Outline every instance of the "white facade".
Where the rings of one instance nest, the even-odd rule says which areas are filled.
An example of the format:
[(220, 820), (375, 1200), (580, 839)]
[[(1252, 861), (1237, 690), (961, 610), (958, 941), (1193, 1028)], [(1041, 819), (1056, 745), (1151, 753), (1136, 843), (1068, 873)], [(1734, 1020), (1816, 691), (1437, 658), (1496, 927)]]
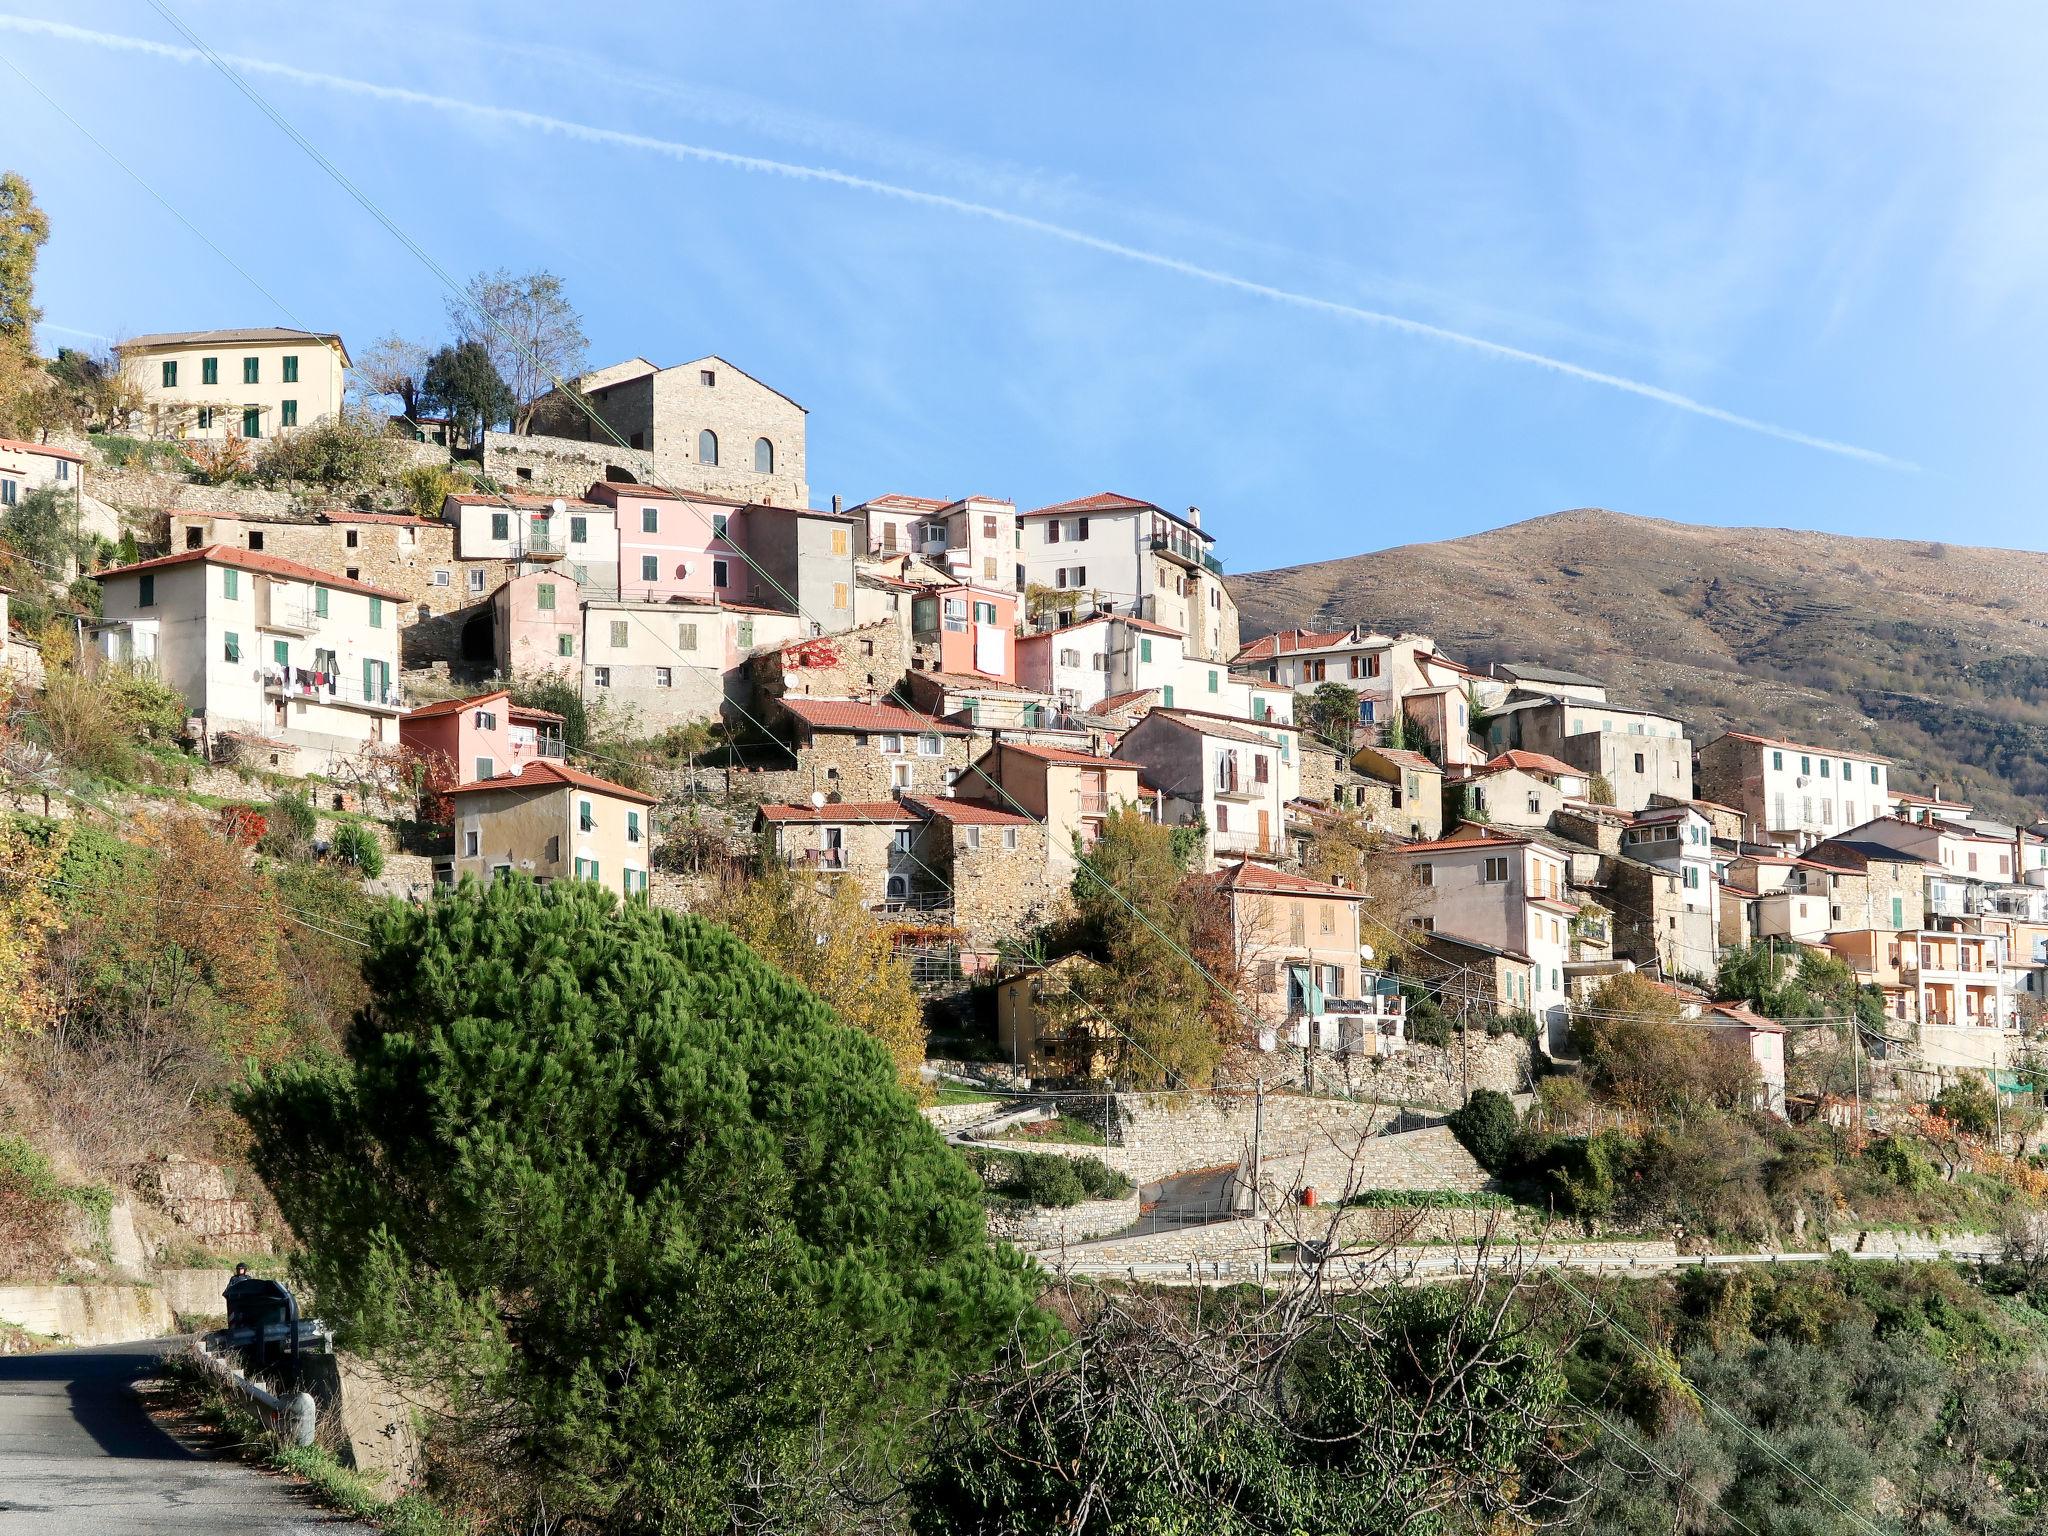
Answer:
[(1698, 796), (1742, 810), (1768, 839), (1798, 849), (1889, 814), (1892, 802), (1887, 764), (1869, 755), (1729, 732), (1699, 751)]
[(1184, 517), (1149, 503), (1106, 493), (1021, 514), (1018, 519), (1021, 545), (1018, 559), (1026, 585), (1080, 594), (1088, 605), (1149, 620), (1182, 633), (1187, 655), (1226, 662), (1238, 649), (1238, 618), (1235, 604), (1224, 584), (1212, 537), (1202, 530), (1197, 513)]
[(1409, 866), (1428, 903), (1427, 925), (1431, 930), (1498, 949), (1530, 961), (1530, 997), (1501, 999), (1510, 1006), (1528, 1008), (1546, 1028), (1547, 1047), (1554, 1052), (1565, 1046), (1569, 1019), (1565, 974), (1577, 906), (1568, 899), (1568, 864), (1564, 855), (1530, 840), (1487, 836), (1422, 843), (1394, 850)]
[(180, 695), (211, 736), (226, 732), (284, 745), (299, 754), (300, 771), (322, 771), (326, 761), (397, 739), (399, 635), (404, 597), (273, 557), (214, 546), (100, 573), (105, 617), (95, 631), (95, 649), (103, 655), (147, 664)]

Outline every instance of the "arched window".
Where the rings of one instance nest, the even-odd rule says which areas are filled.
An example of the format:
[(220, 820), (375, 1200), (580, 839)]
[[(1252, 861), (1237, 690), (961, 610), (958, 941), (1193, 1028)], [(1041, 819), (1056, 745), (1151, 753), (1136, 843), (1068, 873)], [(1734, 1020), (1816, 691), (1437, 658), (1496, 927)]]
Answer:
[(774, 470), (774, 447), (769, 439), (762, 437), (757, 439), (754, 445), (754, 464), (755, 472), (761, 474), (772, 474)]
[(892, 901), (906, 901), (910, 894), (908, 877), (903, 875), (889, 875), (886, 882), (886, 899)]
[(718, 443), (715, 433), (706, 428), (699, 433), (698, 454), (700, 464), (714, 466), (718, 464)]

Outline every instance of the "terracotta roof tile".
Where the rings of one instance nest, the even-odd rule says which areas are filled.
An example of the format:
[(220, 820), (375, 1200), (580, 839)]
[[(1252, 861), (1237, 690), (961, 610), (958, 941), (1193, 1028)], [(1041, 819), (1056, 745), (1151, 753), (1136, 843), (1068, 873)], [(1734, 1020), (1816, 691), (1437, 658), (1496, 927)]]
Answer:
[(98, 580), (195, 563), (218, 564), (402, 603), (409, 600), (403, 595), (275, 556), (222, 545), (210, 545), (200, 549), (182, 552), (113, 568), (96, 573)]
[(1554, 757), (1541, 753), (1519, 749), (1513, 749), (1499, 754), (1483, 765), (1487, 770), (1514, 769), (1538, 774), (1584, 778), (1586, 773)]
[(811, 729), (871, 732), (935, 732), (943, 735), (966, 736), (971, 734), (968, 728), (936, 720), (898, 706), (855, 701), (784, 697), (782, 706), (794, 717)]
[(1328, 884), (1241, 859), (1238, 864), (1201, 877), (1199, 883), (1219, 889), (1323, 896), (1362, 901), (1363, 894), (1355, 889)]
[(1137, 765), (1124, 760), (1094, 755), (1056, 747), (1004, 740), (996, 744), (999, 749), (1058, 764), (1110, 768), (1135, 771)]
[(658, 804), (658, 797), (611, 782), (551, 760), (541, 759), (530, 763), (518, 774), (458, 785), (447, 791), (451, 795), (484, 791), (514, 789), (552, 789), (564, 787), (580, 788), (649, 805)]
[(905, 803), (922, 815), (965, 825), (1022, 826), (1038, 826), (1034, 818), (969, 801), (919, 796), (905, 796)]
[(0, 437), (0, 449), (58, 458), (78, 463), (85, 463), (84, 455), (70, 450), (50, 445)]

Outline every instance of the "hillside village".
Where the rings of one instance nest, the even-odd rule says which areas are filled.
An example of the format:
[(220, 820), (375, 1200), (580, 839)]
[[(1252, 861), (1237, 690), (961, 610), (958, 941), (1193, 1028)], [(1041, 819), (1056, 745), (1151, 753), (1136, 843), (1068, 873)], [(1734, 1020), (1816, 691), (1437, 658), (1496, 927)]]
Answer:
[[(1073, 966), (1031, 942), (1070, 918), (1082, 860), (1119, 815), (1172, 829), (1229, 914), (1234, 1021), (1218, 1026), (1231, 1068), (1317, 1085), (1417, 1049), (1408, 1007), (1508, 1022), (1534, 1055), (1483, 1084), (1513, 1089), (1577, 1060), (1570, 1022), (1609, 978), (1632, 971), (1750, 1050), (1760, 1102), (1785, 1107), (1785, 1025), (1712, 991), (1730, 950), (1833, 957), (1871, 1001), (1855, 1034), (1871, 1061), (2017, 1078), (2048, 982), (2048, 828), (1997, 821), (1839, 740), (1729, 732), (1697, 741), (1685, 721), (1577, 671), (1512, 662), (1473, 669), (1423, 636), (1354, 625), (1244, 636), (1218, 544), (1199, 511), (1104, 490), (1030, 509), (987, 495), (880, 494), (813, 505), (801, 404), (717, 355), (663, 367), (641, 357), (591, 371), (534, 399), (519, 433), (401, 412), (376, 425), (439, 504), (243, 486), (199, 470), (210, 454), (265, 449), (343, 421), (351, 355), (340, 335), (260, 328), (140, 336), (121, 349), (126, 434), (0, 441), (0, 504), (48, 493), (111, 560), (89, 571), (98, 602), (75, 623), (87, 664), (142, 670), (183, 699), (183, 748), (201, 763), (341, 788), (335, 807), (389, 806), (392, 852), (415, 857), (411, 894), (465, 879), (591, 880), (625, 896), (684, 906), (709, 839), (846, 888), (881, 918), (934, 1004), (972, 988), (1003, 998), (993, 1050), (1024, 1081), (1061, 1086), (1136, 1074), (1101, 1016), (1048, 1002)], [(530, 702), (534, 689), (689, 747), (655, 783), (565, 734), (564, 712)], [(11, 627), (7, 658), (31, 686), (41, 671), (35, 636)]]

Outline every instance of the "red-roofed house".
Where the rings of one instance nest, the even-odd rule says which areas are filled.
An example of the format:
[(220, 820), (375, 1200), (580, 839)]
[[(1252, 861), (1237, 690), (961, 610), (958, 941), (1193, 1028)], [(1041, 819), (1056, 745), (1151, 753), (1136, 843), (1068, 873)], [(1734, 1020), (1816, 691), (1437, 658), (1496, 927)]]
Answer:
[(470, 876), (486, 881), (513, 872), (544, 882), (568, 878), (592, 880), (629, 897), (646, 893), (654, 831), (651, 813), (656, 797), (598, 778), (554, 759), (535, 759), (514, 774), (458, 785), (448, 792), (454, 806), (454, 852), (436, 861), (436, 879), (449, 883)]
[(1191, 710), (1160, 708), (1147, 713), (1118, 743), (1115, 756), (1142, 769), (1165, 789), (1164, 819), (1176, 824), (1200, 824), (1207, 829), (1205, 848), (1210, 867), (1247, 857), (1275, 860), (1288, 856), (1285, 806), (1300, 794), (1300, 768), (1296, 729), (1272, 722), (1233, 721)]
[(1053, 594), (1077, 594), (1078, 612), (1114, 611), (1161, 624), (1186, 636), (1187, 655), (1226, 663), (1239, 649), (1237, 605), (1225, 587), (1212, 536), (1203, 530), (1198, 508), (1182, 516), (1152, 503), (1108, 492), (1021, 513), (1021, 562), (1027, 587), (1041, 587)]
[[(1359, 696), (1357, 716), (1364, 741), (1379, 741), (1387, 722), (1406, 709), (1408, 697), (1436, 687), (1451, 687), (1463, 698), (1463, 670), (1445, 665), (1441, 679), (1430, 668), (1439, 658), (1434, 640), (1410, 634), (1389, 635), (1360, 625), (1345, 631), (1291, 630), (1253, 640), (1232, 661), (1236, 668), (1296, 691), (1310, 692), (1326, 682), (1338, 682)], [(1438, 704), (1425, 712), (1442, 715), (1444, 707)], [(1452, 723), (1461, 728), (1466, 724), (1451, 711)]]
[(864, 553), (885, 558), (907, 553), (926, 559), (964, 583), (1000, 588), (1014, 595), (1021, 587), (1016, 559), (1016, 507), (1008, 500), (977, 495), (951, 501), (891, 493), (848, 509), (865, 526)]
[(563, 718), (555, 713), (512, 704), (508, 690), (500, 689), (480, 695), (416, 707), (399, 720), (399, 739), (425, 766), (431, 820), (446, 823), (452, 810), (446, 793), (459, 783), (484, 781), (521, 771), (527, 763), (543, 758), (564, 759)]
[(397, 686), (402, 598), (398, 594), (264, 553), (213, 546), (99, 572), (104, 618), (92, 627), (93, 648), (105, 658), (147, 666), (181, 694), (206, 739), (233, 730), (284, 744), (290, 752), (272, 751), (273, 765), (286, 771), (318, 772), (377, 743), (395, 743), (402, 705)]
[(1472, 803), (1468, 810), (1496, 826), (1547, 828), (1553, 815), (1567, 803), (1585, 796), (1588, 780), (1580, 770), (1544, 754), (1514, 749), (1499, 754), (1452, 784), (1462, 783)]
[(907, 901), (912, 894), (914, 865), (912, 847), (920, 820), (908, 806), (893, 800), (761, 805), (756, 817), (756, 833), (769, 837), (774, 851), (794, 865), (819, 874), (851, 878), (868, 905)]
[(977, 733), (967, 726), (934, 719), (897, 704), (788, 695), (769, 704), (769, 721), (786, 734), (787, 749), (761, 748), (751, 778), (762, 799), (797, 801), (815, 794), (850, 800), (880, 800), (906, 793), (941, 795), (964, 773), (973, 750)]
[(997, 945), (1045, 922), (1065, 907), (1068, 877), (1055, 874), (1048, 862), (1048, 830), (1043, 822), (1012, 807), (941, 796), (906, 796), (903, 803), (921, 822), (913, 844), (917, 864), (911, 875), (914, 905), (925, 900), (927, 891), (939, 890), (970, 950), (992, 963)]
[(0, 516), (37, 490), (51, 489), (70, 499), (78, 510), (81, 531), (114, 540), (120, 532), (115, 520), (106, 517), (103, 503), (88, 500), (85, 494), (85, 461), (82, 454), (61, 446), (0, 437)]
[(1076, 840), (1084, 850), (1095, 842), (1105, 819), (1122, 805), (1143, 805), (1138, 766), (1119, 759), (1004, 739), (987, 749), (958, 780), (954, 792), (959, 799), (1028, 816), (1045, 826), (1047, 862), (1057, 883), (1071, 878)]

